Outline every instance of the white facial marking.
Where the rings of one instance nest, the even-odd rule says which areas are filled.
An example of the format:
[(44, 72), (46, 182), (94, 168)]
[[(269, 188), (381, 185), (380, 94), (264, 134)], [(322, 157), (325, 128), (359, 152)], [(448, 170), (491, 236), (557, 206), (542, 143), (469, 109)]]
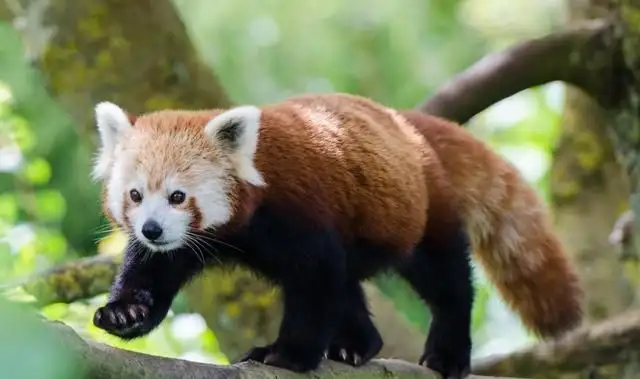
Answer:
[[(137, 171), (126, 184), (124, 174), (134, 169), (130, 165), (131, 159), (117, 159), (114, 165), (114, 171), (108, 187), (108, 206), (111, 212), (119, 223), (123, 223), (128, 220), (132, 228), (131, 233), (154, 252), (170, 251), (185, 245), (189, 245), (189, 233), (194, 216), (187, 205), (190, 198), (195, 198), (201, 219), (201, 229), (223, 225), (231, 219), (232, 213), (222, 169), (209, 166), (200, 168), (196, 164), (194, 170), (202, 171), (201, 175), (206, 180), (183, 182), (178, 177), (170, 175), (166, 177), (162, 184), (162, 188), (153, 192), (148, 189), (148, 180), (143, 172)], [(156, 241), (151, 241), (142, 234), (143, 225), (150, 220), (157, 222), (162, 229), (162, 234)], [(169, 197), (176, 189), (185, 193), (185, 202), (176, 206), (169, 203)], [(130, 193), (131, 189), (135, 189), (142, 195), (142, 202), (135, 204), (130, 199)], [(128, 202), (127, 213), (123, 214), (123, 200)]]
[[(144, 242), (152, 250), (157, 251), (174, 249), (182, 245), (182, 240), (184, 237), (191, 219), (189, 212), (175, 208), (168, 202), (168, 195), (163, 190), (162, 192), (148, 193), (144, 194), (142, 202), (131, 208), (130, 216), (134, 231), (138, 240)], [(149, 221), (153, 221), (157, 222), (162, 230), (161, 236), (156, 240), (152, 242), (143, 235), (142, 230), (144, 224)]]
[(224, 179), (224, 170), (219, 169), (209, 171), (206, 175), (206, 180), (203, 180), (195, 186), (194, 191), (196, 201), (202, 216), (202, 228), (205, 229), (223, 225), (231, 219), (232, 215), (231, 205), (228, 196), (228, 186)]
[(100, 180), (105, 179), (108, 175), (109, 166), (112, 164), (115, 147), (122, 133), (132, 128), (129, 118), (124, 110), (113, 103), (107, 102), (101, 102), (95, 106), (95, 117), (101, 140), (101, 145), (98, 153), (94, 161), (94, 165), (91, 177), (95, 180)]
[(256, 186), (264, 186), (265, 184), (261, 174), (256, 168), (254, 162), (254, 157), (257, 147), (260, 125), (261, 111), (258, 107), (252, 106), (240, 106), (229, 110), (215, 117), (207, 123), (204, 130), (205, 134), (213, 141), (228, 151), (230, 159), (239, 178), (248, 182)]

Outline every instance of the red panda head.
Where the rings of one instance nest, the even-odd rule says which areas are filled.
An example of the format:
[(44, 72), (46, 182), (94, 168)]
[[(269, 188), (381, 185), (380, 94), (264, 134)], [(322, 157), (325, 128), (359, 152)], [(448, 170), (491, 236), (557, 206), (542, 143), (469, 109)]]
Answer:
[(103, 181), (105, 188), (105, 208), (111, 219), (122, 228), (154, 251), (170, 251), (188, 243), (192, 232), (221, 227), (233, 219), (237, 194), (233, 193), (235, 183), (242, 180), (256, 187), (264, 186), (263, 178), (254, 165), (254, 157), (258, 141), (261, 110), (253, 106), (243, 106), (224, 111), (190, 111), (168, 110), (132, 117), (114, 103), (102, 102), (95, 107), (96, 119), (101, 141), (101, 145), (95, 161), (92, 175), (95, 180)]

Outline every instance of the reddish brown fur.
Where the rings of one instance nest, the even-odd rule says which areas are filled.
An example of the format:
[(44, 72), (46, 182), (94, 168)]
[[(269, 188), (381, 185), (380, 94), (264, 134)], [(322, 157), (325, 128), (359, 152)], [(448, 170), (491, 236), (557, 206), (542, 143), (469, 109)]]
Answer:
[(194, 197), (189, 197), (187, 203), (187, 207), (191, 216), (191, 220), (190, 227), (196, 229), (200, 229), (202, 226), (202, 222), (203, 216), (198, 206), (197, 201)]
[[(317, 222), (337, 224), (343, 235), (388, 243), (404, 253), (409, 253), (424, 233), (427, 211), (427, 190), (423, 167), (435, 158), (425, 148), (424, 139), (403, 119), (393, 112), (366, 99), (341, 94), (300, 96), (263, 108), (260, 137), (256, 157), (256, 166), (266, 179), (268, 187), (264, 194), (264, 201), (275, 203), (286, 209), (297, 210), (300, 217), (309, 217)], [(373, 156), (381, 156), (387, 159), (372, 159)]]
[(559, 240), (554, 234), (548, 219), (547, 210), (533, 189), (526, 182), (515, 168), (460, 126), (438, 118), (425, 115), (416, 111), (408, 111), (403, 113), (425, 137), (438, 156), (449, 179), (455, 199), (460, 205), (470, 231), (475, 253), (488, 275), (511, 307), (520, 314), (526, 326), (543, 336), (555, 336), (578, 325), (582, 318), (582, 303), (583, 294), (578, 278)]

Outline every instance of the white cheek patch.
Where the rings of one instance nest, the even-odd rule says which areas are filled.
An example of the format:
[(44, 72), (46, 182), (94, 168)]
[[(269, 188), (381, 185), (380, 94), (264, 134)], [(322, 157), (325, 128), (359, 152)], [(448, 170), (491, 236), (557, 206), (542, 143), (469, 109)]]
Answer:
[(215, 176), (204, 181), (196, 187), (193, 195), (196, 199), (197, 203), (202, 215), (202, 229), (223, 225), (229, 221), (232, 215), (231, 206), (227, 193), (228, 184), (219, 176)]

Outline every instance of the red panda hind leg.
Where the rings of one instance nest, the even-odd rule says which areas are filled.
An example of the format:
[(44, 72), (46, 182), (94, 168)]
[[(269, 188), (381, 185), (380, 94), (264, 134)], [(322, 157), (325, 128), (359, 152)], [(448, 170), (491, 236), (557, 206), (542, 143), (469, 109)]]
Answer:
[(469, 373), (471, 348), (470, 327), (473, 298), (472, 271), (470, 264), (470, 244), (467, 232), (460, 222), (449, 222), (441, 218), (430, 217), (427, 232), (416, 248), (411, 258), (399, 267), (398, 271), (409, 283), (430, 308), (432, 319), (423, 354), (418, 362), (442, 374), (444, 378), (459, 379), (464, 377)]
[(366, 363), (379, 353), (383, 345), (383, 341), (381, 336), (371, 319), (367, 304), (366, 298), (361, 285), (358, 280), (350, 279), (345, 289), (346, 297), (346, 306), (341, 321), (329, 346), (327, 357), (332, 360), (349, 364), (353, 366), (359, 366)]

